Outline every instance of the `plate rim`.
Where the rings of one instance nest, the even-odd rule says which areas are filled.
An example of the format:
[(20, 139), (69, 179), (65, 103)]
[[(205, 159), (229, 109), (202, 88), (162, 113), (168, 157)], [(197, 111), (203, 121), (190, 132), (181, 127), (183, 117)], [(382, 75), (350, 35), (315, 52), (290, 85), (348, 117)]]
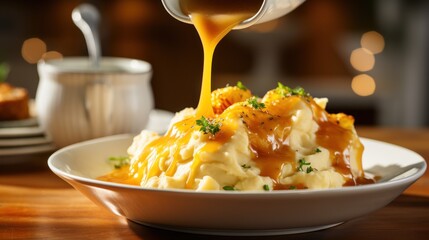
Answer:
[(29, 118), (18, 120), (8, 120), (0, 121), (0, 129), (11, 128), (31, 127), (39, 125), (38, 124), (38, 118), (35, 116), (30, 116)]
[(22, 137), (39, 136), (43, 136), (45, 133), (43, 129), (39, 126), (30, 126), (28, 127), (16, 127), (4, 128), (0, 128), (0, 138), (6, 139), (9, 138)]
[(0, 149), (3, 148), (23, 147), (26, 146), (34, 146), (47, 144), (51, 143), (51, 140), (45, 136), (35, 136), (33, 137), (29, 137), (9, 138), (0, 138)]
[(8, 147), (4, 149), (0, 149), (0, 155), (1, 157), (12, 156), (22, 156), (32, 154), (42, 153), (49, 152), (56, 150), (55, 146), (50, 143), (45, 143), (47, 144), (32, 145), (20, 146), (12, 147)]
[(276, 229), (228, 229), (206, 229), (202, 228), (182, 227), (168, 226), (160, 224), (154, 224), (128, 219), (130, 221), (136, 224), (139, 224), (147, 227), (154, 228), (162, 230), (179, 232), (193, 234), (198, 234), (218, 236), (227, 236), (238, 237), (243, 236), (262, 237), (269, 236), (290, 235), (318, 231), (339, 226), (345, 222), (341, 222), (335, 223), (309, 227), (286, 228)]

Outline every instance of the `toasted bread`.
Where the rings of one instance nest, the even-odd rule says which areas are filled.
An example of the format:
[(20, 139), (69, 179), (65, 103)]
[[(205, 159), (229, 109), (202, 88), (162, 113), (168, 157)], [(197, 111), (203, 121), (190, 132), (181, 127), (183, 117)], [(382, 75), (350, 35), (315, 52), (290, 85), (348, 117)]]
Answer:
[(22, 88), (15, 87), (7, 83), (0, 83), (0, 121), (11, 120), (19, 120), (26, 119), (30, 117), (28, 104), (29, 98), (28, 93), (26, 89)]

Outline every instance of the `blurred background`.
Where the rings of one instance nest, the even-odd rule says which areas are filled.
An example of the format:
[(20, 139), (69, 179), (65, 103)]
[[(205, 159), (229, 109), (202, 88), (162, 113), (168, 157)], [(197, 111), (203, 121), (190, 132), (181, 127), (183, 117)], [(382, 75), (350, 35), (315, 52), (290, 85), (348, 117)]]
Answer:
[[(407, 0), (368, 0), (354, 1), (332, 0), (307, 0), (304, 4), (288, 15), (278, 20), (231, 33), (221, 42), (215, 53), (213, 71), (213, 89), (241, 81), (261, 97), (268, 90), (275, 88), (278, 82), (293, 87), (302, 86), (314, 96), (329, 97), (328, 112), (344, 112), (355, 116), (357, 125), (373, 125), (407, 127), (429, 126), (429, 80), (429, 1)], [(197, 105), (200, 89), (203, 57), (201, 43), (193, 26), (179, 22), (168, 15), (159, 0), (100, 0), (96, 1), (62, 0), (41, 0), (35, 1), (15, 0), (0, 2), (0, 62), (10, 65), (10, 72), (6, 81), (14, 85), (27, 88), (31, 96), (35, 96), (38, 80), (36, 63), (41, 59), (88, 55), (85, 42), (80, 30), (72, 23), (71, 14), (74, 7), (83, 2), (93, 3), (102, 14), (101, 30), (102, 55), (142, 59), (152, 63), (154, 71), (152, 83), (156, 108), (177, 112), (185, 107)]]

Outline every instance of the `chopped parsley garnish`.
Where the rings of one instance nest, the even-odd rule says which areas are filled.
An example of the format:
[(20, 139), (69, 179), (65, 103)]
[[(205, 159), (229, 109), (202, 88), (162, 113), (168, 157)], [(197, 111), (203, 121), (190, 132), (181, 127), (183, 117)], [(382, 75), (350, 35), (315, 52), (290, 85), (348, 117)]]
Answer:
[(228, 191), (235, 191), (236, 189), (232, 186), (225, 186), (224, 185), (223, 190)]
[(266, 191), (269, 191), (270, 189), (268, 184), (264, 184), (266, 185), (263, 185), (263, 189)]
[(251, 168), (251, 166), (246, 164), (244, 164), (240, 166), (243, 167), (241, 168), (247, 169)]
[(289, 187), (290, 190), (294, 190), (298, 188), (297, 187), (292, 185), (292, 186)]
[(317, 153), (323, 152), (318, 148), (316, 148), (314, 152)]
[(196, 120), (196, 125), (201, 126), (200, 131), (207, 135), (209, 133), (213, 135), (220, 131), (221, 123), (214, 120), (210, 120), (202, 116), (200, 119)]
[(281, 95), (286, 97), (289, 96), (295, 96), (308, 97), (311, 95), (305, 91), (302, 87), (291, 88), (282, 84), (283, 83), (278, 82), (278, 86), (276, 89), (277, 93)]
[(254, 109), (260, 109), (265, 108), (265, 104), (258, 101), (257, 97), (254, 96), (250, 98), (247, 101), (247, 103), (251, 105)]
[(311, 164), (310, 162), (306, 162), (306, 160), (302, 158), (303, 159), (299, 159), (298, 163), (299, 165), (297, 169), (297, 170), (302, 172), (304, 171), (303, 166), (309, 166), (306, 168), (306, 172), (309, 173), (313, 171), (314, 169), (310, 166)]
[(111, 162), (116, 169), (118, 169), (126, 165), (129, 165), (130, 161), (129, 157), (127, 156), (122, 156), (118, 157), (110, 157), (108, 158), (109, 162)]
[(247, 89), (247, 87), (240, 81), (238, 81), (236, 85), (238, 88), (244, 91), (248, 90)]

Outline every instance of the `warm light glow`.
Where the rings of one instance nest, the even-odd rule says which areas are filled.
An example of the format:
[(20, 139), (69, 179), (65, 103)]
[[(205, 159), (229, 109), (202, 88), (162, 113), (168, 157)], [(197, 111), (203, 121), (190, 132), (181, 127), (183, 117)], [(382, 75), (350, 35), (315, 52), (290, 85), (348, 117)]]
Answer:
[(32, 38), (25, 40), (22, 46), (22, 47), (21, 51), (23, 59), (29, 63), (34, 64), (38, 62), (42, 57), (45, 53), (47, 49), (45, 42), (38, 38)]
[(350, 60), (351, 64), (356, 70), (361, 71), (363, 72), (372, 70), (375, 64), (375, 58), (373, 54), (371, 52), (364, 48), (359, 48), (354, 50), (351, 54)]
[(133, 0), (120, 0), (122, 1), (117, 1), (116, 5), (112, 8), (115, 9), (115, 15), (117, 16), (117, 20), (121, 23), (126, 24), (137, 24), (142, 22), (140, 21), (146, 22), (148, 18), (152, 16), (153, 12), (151, 9), (150, 4), (146, 3), (145, 1)]
[(384, 37), (379, 33), (375, 31), (371, 31), (363, 34), (361, 40), (361, 46), (366, 49), (373, 53), (373, 54), (377, 54), (383, 51), (385, 44)]
[(368, 96), (373, 95), (376, 89), (376, 84), (374, 79), (370, 76), (366, 74), (361, 74), (353, 78), (351, 85), (352, 89), (357, 95), (362, 96)]
[(43, 53), (42, 59), (45, 60), (58, 59), (62, 59), (63, 57), (64, 56), (60, 53), (56, 51), (49, 51), (44, 54)]

